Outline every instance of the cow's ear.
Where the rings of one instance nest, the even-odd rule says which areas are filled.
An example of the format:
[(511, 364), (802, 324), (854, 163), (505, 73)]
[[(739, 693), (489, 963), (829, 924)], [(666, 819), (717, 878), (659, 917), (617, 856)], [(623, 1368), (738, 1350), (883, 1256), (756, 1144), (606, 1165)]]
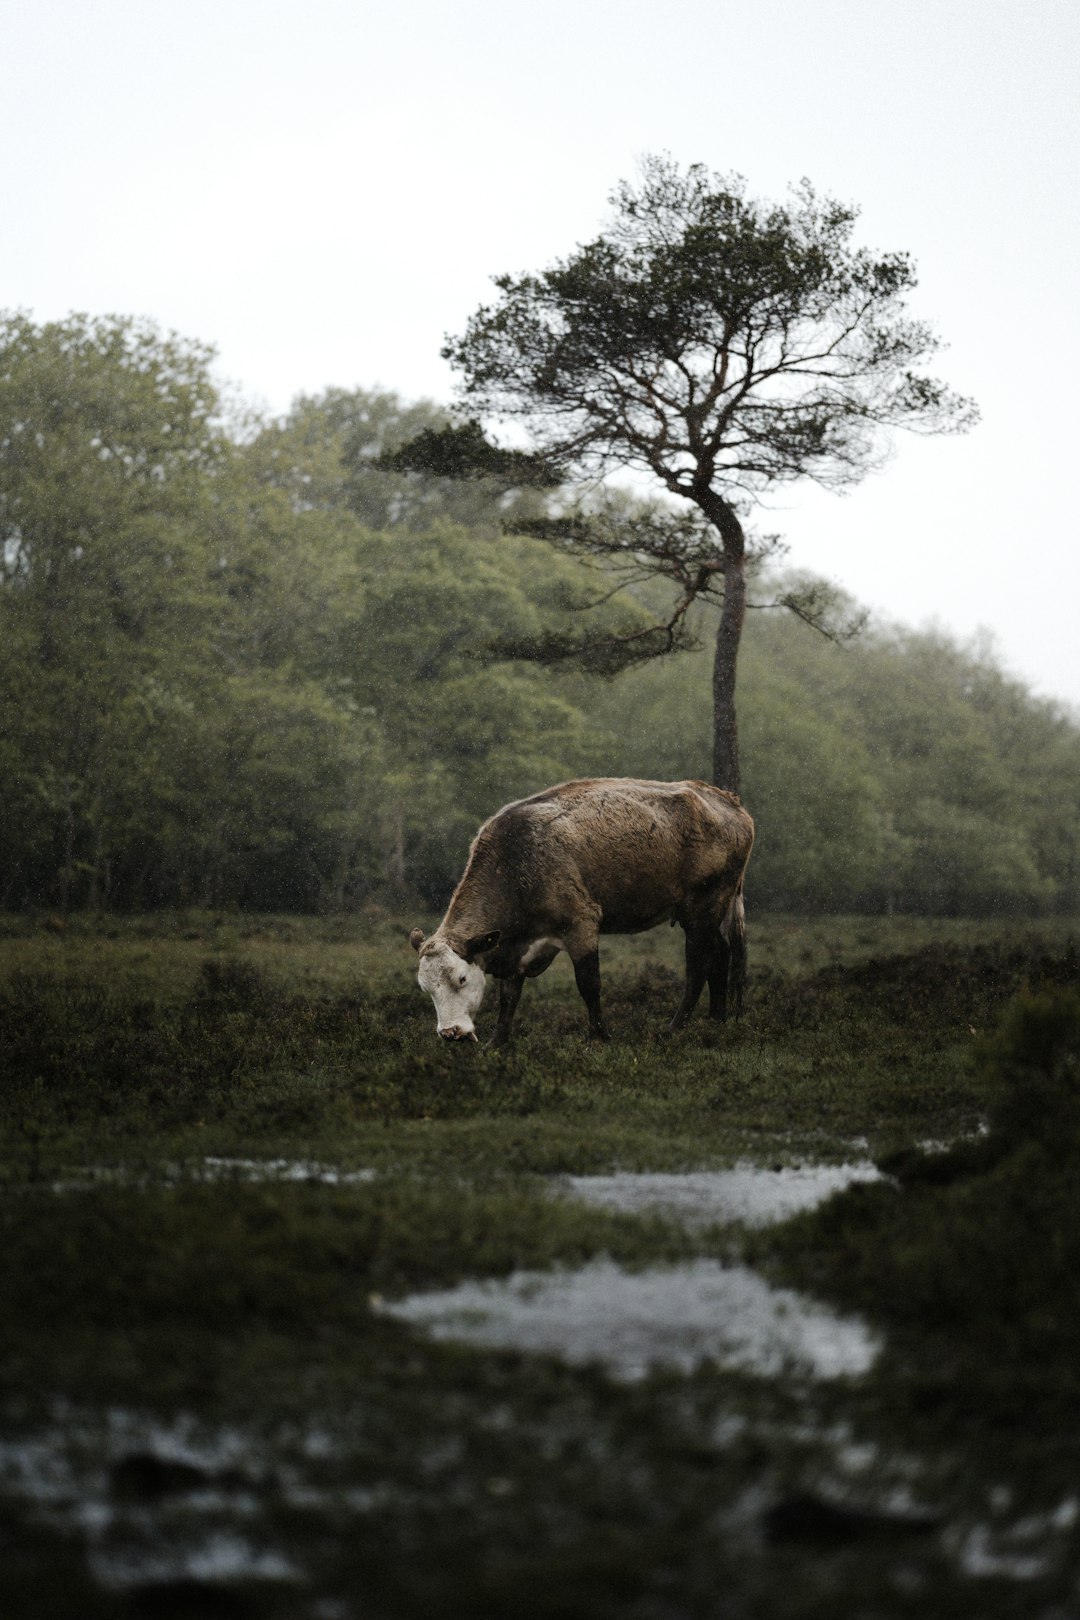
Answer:
[(420, 928), (413, 928), (409, 935), (409, 943), (415, 951), (419, 952), (420, 948), (424, 941), (425, 936)]
[(469, 940), (466, 945), (464, 955), (466, 961), (471, 963), (477, 955), (493, 950), (499, 943), (501, 936), (501, 930), (494, 930), (485, 934), (476, 936)]

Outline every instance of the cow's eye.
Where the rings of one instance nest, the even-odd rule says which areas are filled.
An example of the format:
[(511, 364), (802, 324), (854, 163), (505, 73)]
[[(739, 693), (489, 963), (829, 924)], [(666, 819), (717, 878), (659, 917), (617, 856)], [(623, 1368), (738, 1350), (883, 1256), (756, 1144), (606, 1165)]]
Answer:
[(464, 986), (467, 981), (467, 975), (464, 973), (462, 973), (459, 978), (459, 985)]

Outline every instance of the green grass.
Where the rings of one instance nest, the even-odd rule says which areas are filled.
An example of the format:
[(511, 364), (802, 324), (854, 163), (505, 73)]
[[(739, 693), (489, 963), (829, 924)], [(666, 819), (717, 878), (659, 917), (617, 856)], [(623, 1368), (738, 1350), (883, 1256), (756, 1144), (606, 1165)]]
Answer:
[(101, 1156), (304, 1151), (345, 1163), (452, 1163), (464, 1152), (471, 1173), (508, 1155), (516, 1171), (664, 1167), (722, 1161), (783, 1138), (792, 1151), (842, 1152), (853, 1134), (882, 1147), (916, 1131), (947, 1135), (972, 1126), (983, 1106), (969, 1056), (976, 1033), (1062, 939), (963, 942), (960, 927), (903, 924), (899, 944), (910, 947), (919, 926), (934, 941), (909, 961), (885, 947), (895, 923), (766, 921), (755, 930), (753, 1000), (746, 1020), (717, 1029), (701, 1017), (673, 1040), (663, 1034), (680, 983), (677, 940), (667, 930), (605, 948), (605, 1000), (616, 1039), (603, 1049), (584, 1044), (582, 1008), (565, 963), (529, 989), (519, 1016), (519, 1039), (507, 1055), (446, 1047), (435, 1039), (431, 1006), (417, 988), (404, 930), (381, 919), (343, 939), (341, 924), (188, 918), (153, 940), (140, 919), (110, 925), (104, 939), (80, 923), (63, 936), (9, 932), (0, 942), (0, 1015), (10, 1079), (3, 1104), (11, 1134), (4, 1162), (15, 1176)]
[[(678, 938), (665, 930), (603, 951), (610, 1046), (589, 1046), (572, 977), (561, 965), (525, 992), (517, 1044), (504, 1054), (440, 1044), (400, 921), (188, 916), (71, 923), (63, 933), (7, 918), (0, 931), (0, 1396), (10, 1431), (35, 1436), (129, 1411), (245, 1436), (240, 1464), (204, 1479), (229, 1529), (286, 1551), (304, 1582), (211, 1579), (129, 1597), (94, 1578), (74, 1524), (42, 1516), (0, 1483), (0, 1547), (0, 1605), (7, 1614), (317, 1614), (641, 1616), (1039, 1613), (1072, 1589), (1072, 1531), (1048, 1535), (1047, 1571), (1020, 1588), (1005, 1566), (974, 1580), (955, 1549), (987, 1523), (1006, 1534), (1023, 1507), (1054, 1509), (1080, 1462), (1076, 1139), (1075, 1070), (1067, 1012), (1055, 1037), (1040, 1012), (1080, 982), (1074, 927), (1017, 928), (893, 919), (762, 919), (752, 930), (753, 997), (742, 1023), (662, 1034), (679, 994)], [(858, 1384), (816, 1387), (711, 1370), (621, 1386), (598, 1369), (431, 1343), (372, 1308), (380, 1296), (609, 1254), (628, 1265), (747, 1251), (779, 1278), (863, 1311), (889, 1334), (880, 1369)], [(847, 1158), (871, 1150), (904, 1181), (857, 1189), (776, 1233), (686, 1232), (664, 1219), (617, 1216), (549, 1197), (551, 1174)], [(290, 1160), (381, 1172), (375, 1179), (336, 1184), (206, 1177), (206, 1157)], [(915, 1450), (925, 1529), (888, 1507)], [(915, 1144), (969, 1134), (989, 1118), (990, 1137), (929, 1160)], [(186, 1497), (164, 1490), (153, 1512), (183, 1515)], [(842, 1436), (875, 1461), (853, 1476)], [(1016, 993), (1023, 1010), (993, 1035)]]

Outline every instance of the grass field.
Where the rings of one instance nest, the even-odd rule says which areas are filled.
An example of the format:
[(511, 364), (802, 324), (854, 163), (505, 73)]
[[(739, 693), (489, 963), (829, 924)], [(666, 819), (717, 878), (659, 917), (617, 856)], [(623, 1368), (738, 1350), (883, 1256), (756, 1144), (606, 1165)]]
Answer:
[[(204, 915), (0, 924), (1, 1297), (0, 1612), (16, 1615), (553, 1616), (1039, 1615), (1072, 1613), (1080, 1574), (1080, 1100), (1079, 927), (846, 918), (754, 920), (749, 1011), (742, 1022), (662, 1034), (678, 998), (681, 937), (669, 931), (604, 945), (609, 1046), (586, 1045), (583, 1010), (565, 962), (527, 989), (509, 1052), (442, 1046), (405, 937), (406, 923), (375, 914), (348, 921)], [(822, 1380), (706, 1364), (688, 1376), (661, 1368), (628, 1383), (602, 1365), (434, 1340), (383, 1308), (420, 1289), (586, 1263), (602, 1255), (632, 1269), (707, 1259), (750, 1262), (761, 1275), (864, 1316), (885, 1345), (869, 1374)], [(890, 1173), (783, 1225), (761, 1230), (607, 1211), (552, 1192), (562, 1175), (840, 1162), (869, 1155)]]

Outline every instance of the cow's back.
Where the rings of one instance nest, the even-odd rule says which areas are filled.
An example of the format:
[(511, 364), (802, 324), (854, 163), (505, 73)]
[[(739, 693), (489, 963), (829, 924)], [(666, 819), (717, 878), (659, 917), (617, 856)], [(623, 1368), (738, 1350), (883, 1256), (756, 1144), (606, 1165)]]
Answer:
[(522, 906), (556, 912), (583, 903), (600, 911), (604, 932), (633, 932), (670, 916), (679, 915), (689, 897), (711, 886), (734, 885), (748, 858), (753, 836), (752, 821), (733, 796), (700, 781), (662, 782), (636, 779), (596, 778), (564, 783), (505, 807), (480, 830), (473, 855), (510, 878)]

